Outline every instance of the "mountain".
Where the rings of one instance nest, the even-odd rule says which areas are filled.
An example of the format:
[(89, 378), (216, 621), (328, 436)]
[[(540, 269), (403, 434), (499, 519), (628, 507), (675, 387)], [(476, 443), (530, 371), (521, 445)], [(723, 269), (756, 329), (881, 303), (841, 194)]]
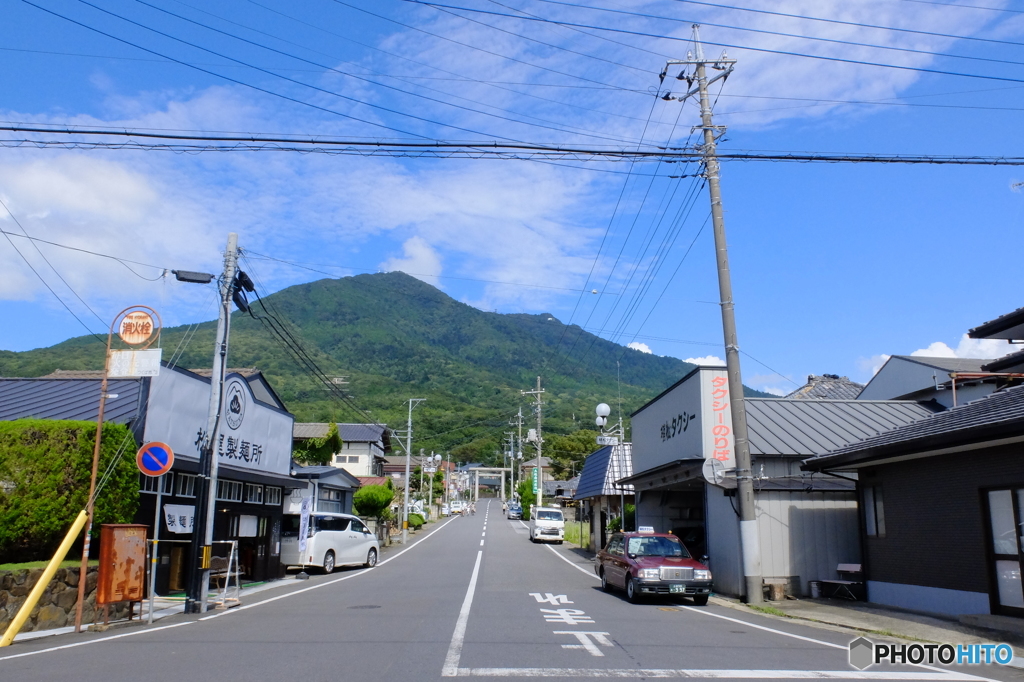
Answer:
[[(679, 360), (629, 349), (558, 321), (552, 315), (502, 314), (482, 311), (453, 299), (432, 286), (400, 272), (320, 280), (287, 288), (252, 304), (255, 314), (274, 317), (329, 377), (348, 377), (346, 389), (359, 407), (396, 429), (405, 429), (408, 397), (427, 398), (414, 412), (414, 448), (448, 452), (457, 460), (492, 461), (512, 416), (522, 404), (526, 428), (536, 425), (528, 400), (519, 391), (533, 389), (540, 374), (544, 390), (544, 431), (565, 433), (592, 426), (595, 406), (603, 401), (615, 407), (619, 394), (625, 416), (682, 377), (694, 366)], [(364, 421), (363, 415), (335, 398), (305, 370), (270, 329), (272, 324), (236, 311), (232, 318), (228, 366), (261, 368), (299, 421)], [(22, 352), (0, 351), (0, 376), (41, 376), (59, 369), (102, 369), (103, 345), (86, 335), (50, 347)], [(164, 359), (189, 368), (209, 368), (217, 323), (213, 321), (163, 330)]]

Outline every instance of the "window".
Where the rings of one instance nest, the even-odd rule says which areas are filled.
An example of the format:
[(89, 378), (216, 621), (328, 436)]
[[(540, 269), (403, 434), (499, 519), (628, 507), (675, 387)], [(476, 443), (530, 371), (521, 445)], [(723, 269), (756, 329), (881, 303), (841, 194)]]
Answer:
[(881, 486), (865, 486), (863, 492), (863, 506), (866, 531), (868, 536), (885, 537), (885, 521), (883, 495)]
[(245, 483), (245, 502), (249, 503), (262, 504), (263, 502), (263, 486), (260, 485)]
[(363, 523), (357, 520), (351, 520), (351, 529), (356, 532), (361, 533), (369, 533), (369, 531)]
[(360, 459), (358, 455), (354, 455), (356, 456), (348, 456), (348, 463), (358, 463)]
[(226, 480), (219, 480), (217, 488), (217, 500), (241, 502), (242, 500), (243, 486), (241, 482), (230, 481)]
[(316, 511), (338, 513), (343, 513), (342, 504), (343, 494), (341, 490), (336, 490), (321, 488), (319, 494), (319, 499)]
[(344, 531), (348, 529), (350, 519), (338, 517), (321, 516), (323, 517), (316, 517), (316, 527), (318, 531)]
[(276, 505), (278, 506), (282, 504), (282, 488), (278, 487), (272, 487), (268, 486), (265, 489), (264, 503), (268, 505)]
[(146, 476), (140, 473), (140, 483), (139, 492), (154, 493), (161, 492), (164, 494), (173, 494), (173, 473), (169, 472), (161, 476), (157, 477)]
[(195, 497), (195, 485), (197, 476), (189, 474), (179, 473), (177, 477), (177, 495), (181, 497)]

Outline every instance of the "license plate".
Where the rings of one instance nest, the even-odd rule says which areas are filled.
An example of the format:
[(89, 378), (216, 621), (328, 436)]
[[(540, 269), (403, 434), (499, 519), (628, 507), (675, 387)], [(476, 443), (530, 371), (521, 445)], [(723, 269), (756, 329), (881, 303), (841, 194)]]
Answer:
[(682, 593), (686, 590), (684, 585), (669, 585), (670, 593)]

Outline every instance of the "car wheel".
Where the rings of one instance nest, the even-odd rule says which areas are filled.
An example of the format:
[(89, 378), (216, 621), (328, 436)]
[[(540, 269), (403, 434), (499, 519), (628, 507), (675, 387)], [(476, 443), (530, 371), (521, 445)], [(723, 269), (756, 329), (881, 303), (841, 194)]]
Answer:
[(692, 597), (693, 602), (695, 606), (704, 606), (708, 604), (709, 599), (709, 595), (705, 594), (703, 595), (696, 595)]
[(335, 555), (333, 551), (328, 551), (325, 555), (323, 563), (323, 572), (327, 574), (332, 573), (335, 567)]
[(634, 579), (631, 577), (627, 579), (626, 586), (626, 594), (627, 598), (630, 602), (635, 603), (639, 601), (639, 592)]
[(600, 574), (601, 585), (601, 589), (606, 592), (611, 592), (612, 588), (611, 584), (608, 581), (605, 572), (602, 570)]
[(366, 561), (363, 565), (367, 568), (371, 568), (375, 566), (377, 562), (378, 557), (376, 548), (371, 548), (368, 553)]

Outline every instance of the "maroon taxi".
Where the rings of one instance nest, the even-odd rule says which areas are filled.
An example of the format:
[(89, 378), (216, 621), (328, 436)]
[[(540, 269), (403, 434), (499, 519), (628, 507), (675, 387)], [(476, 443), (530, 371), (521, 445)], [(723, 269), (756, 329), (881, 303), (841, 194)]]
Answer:
[(706, 605), (712, 590), (712, 575), (705, 564), (693, 558), (676, 535), (650, 532), (613, 533), (605, 548), (598, 553), (595, 559), (595, 569), (601, 579), (603, 590), (610, 591), (613, 587), (624, 589), (629, 600), (636, 603), (642, 595), (661, 595), (691, 598), (695, 605)]

